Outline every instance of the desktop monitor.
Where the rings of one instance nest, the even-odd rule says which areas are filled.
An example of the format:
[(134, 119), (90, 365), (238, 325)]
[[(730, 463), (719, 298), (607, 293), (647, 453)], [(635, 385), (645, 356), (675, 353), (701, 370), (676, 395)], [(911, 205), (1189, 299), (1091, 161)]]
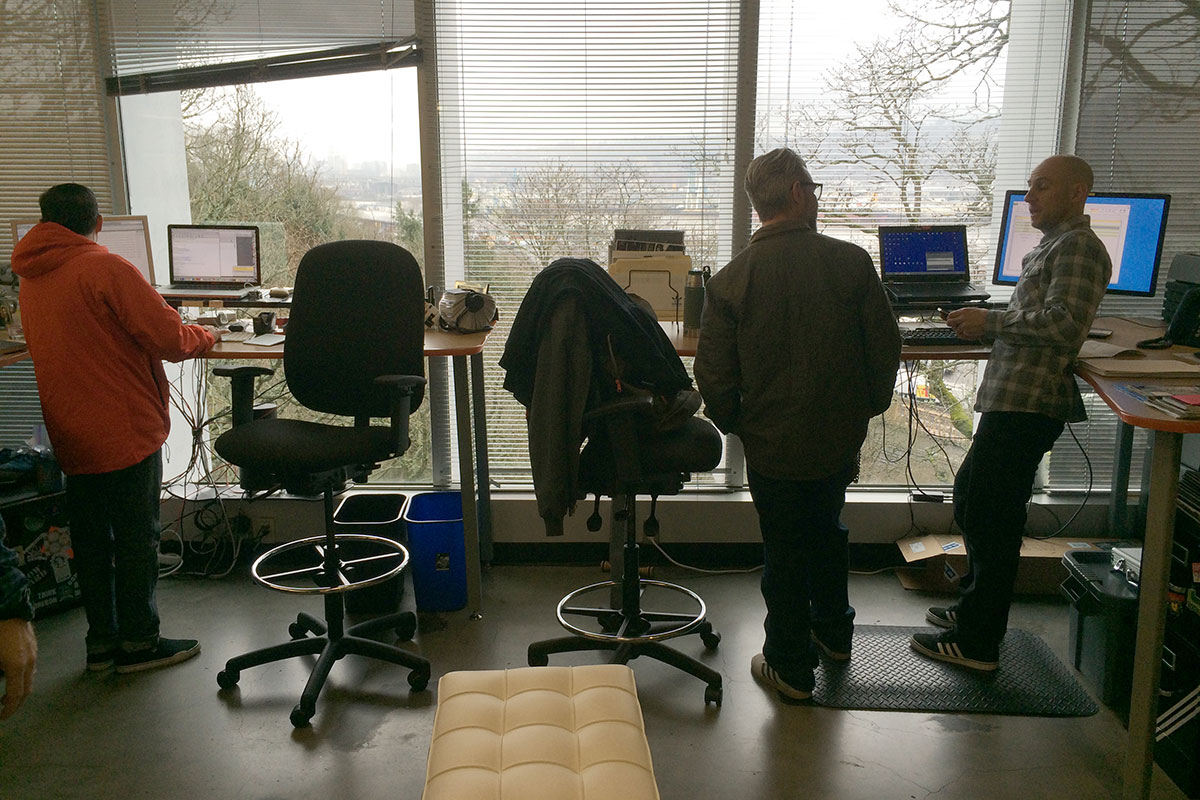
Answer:
[[(97, 236), (97, 242), (113, 253), (121, 256), (133, 264), (152, 286), (155, 283), (147, 216), (115, 216), (103, 215), (103, 221), (100, 232)], [(13, 240), (14, 244), (22, 238), (33, 227), (38, 223), (37, 219), (12, 222)]]
[[(1091, 219), (1091, 227), (1106, 247), (1112, 262), (1112, 276), (1106, 291), (1111, 293), (1149, 297), (1155, 295), (1157, 278), (1170, 202), (1170, 194), (1114, 193), (1091, 194), (1086, 201), (1085, 212)], [(1009, 190), (1005, 197), (993, 284), (1014, 286), (1020, 277), (1023, 257), (1039, 243), (1042, 232), (1033, 228), (1024, 190)]]
[(212, 225), (174, 225), (168, 225), (168, 250), (171, 285), (177, 287), (197, 286), (237, 288), (260, 285), (259, 230), (256, 226)]

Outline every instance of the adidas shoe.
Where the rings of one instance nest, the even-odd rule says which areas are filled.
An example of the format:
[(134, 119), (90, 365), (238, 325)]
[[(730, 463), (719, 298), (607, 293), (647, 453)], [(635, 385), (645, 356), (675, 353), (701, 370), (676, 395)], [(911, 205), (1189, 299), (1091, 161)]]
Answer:
[(989, 647), (966, 643), (960, 640), (956, 631), (948, 630), (938, 634), (918, 633), (911, 635), (910, 642), (912, 649), (927, 657), (979, 671), (995, 671), (998, 665), (998, 644)]
[(160, 637), (155, 647), (131, 652), (119, 651), (116, 655), (116, 672), (123, 674), (137, 672), (180, 663), (198, 655), (200, 651), (200, 645), (197, 640), (187, 639), (169, 639)]
[(785, 681), (767, 662), (764, 655), (760, 653), (753, 657), (751, 663), (751, 673), (755, 680), (769, 688), (775, 689), (784, 700), (800, 701), (811, 699), (814, 682), (810, 675), (806, 688), (797, 687)]
[(813, 642), (828, 659), (841, 662), (848, 661), (851, 657), (850, 647), (848, 642), (845, 646), (832, 646), (818, 636), (814, 630), (809, 633)]
[(956, 610), (952, 607), (930, 607), (927, 611), (925, 617), (926, 621), (935, 626), (946, 629), (954, 628), (957, 624)]

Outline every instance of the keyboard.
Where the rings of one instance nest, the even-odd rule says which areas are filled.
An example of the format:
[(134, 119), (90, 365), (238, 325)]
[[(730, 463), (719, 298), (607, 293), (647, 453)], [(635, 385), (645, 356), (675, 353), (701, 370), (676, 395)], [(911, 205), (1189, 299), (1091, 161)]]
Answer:
[(229, 342), (244, 342), (254, 336), (253, 331), (225, 331), (222, 336), (222, 341)]
[(979, 341), (960, 339), (950, 327), (941, 327), (911, 328), (901, 328), (902, 345), (914, 346), (976, 345)]

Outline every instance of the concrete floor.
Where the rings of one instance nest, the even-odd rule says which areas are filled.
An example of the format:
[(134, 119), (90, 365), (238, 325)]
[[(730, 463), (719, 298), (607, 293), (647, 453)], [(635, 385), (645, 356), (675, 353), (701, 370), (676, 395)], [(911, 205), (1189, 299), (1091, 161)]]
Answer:
[[(430, 691), (410, 695), (404, 669), (351, 657), (336, 665), (310, 729), (294, 730), (287, 720), (312, 663), (307, 658), (248, 670), (233, 693), (219, 693), (215, 677), (227, 657), (285, 638), (287, 624), (300, 608), (319, 614), (321, 601), (271, 592), (238, 575), (219, 581), (169, 579), (159, 587), (164, 635), (201, 638), (203, 654), (184, 665), (130, 676), (84, 673), (83, 611), (75, 609), (37, 623), (41, 657), (35, 692), (16, 717), (0, 725), (0, 799), (85, 798), (290, 798), (419, 798), (422, 789), (437, 677), (445, 671), (524, 666), (527, 643), (559, 634), (552, 606), (566, 590), (601, 579), (596, 569), (577, 567), (497, 567), (485, 576), (486, 618), (470, 623), (464, 613), (425, 616), (415, 646), (434, 663)], [(750, 679), (748, 661), (760, 648), (763, 611), (756, 575), (694, 576), (666, 569), (657, 576), (685, 582), (704, 596), (723, 642), (709, 660), (726, 678), (723, 707), (704, 706), (702, 683), (645, 658), (633, 662), (660, 791), (664, 798), (761, 798), (912, 799), (997, 798), (1075, 800), (1118, 797), (1125, 732), (1107, 708), (1094, 717), (1066, 719), (971, 715), (847, 711), (785, 705)], [(902, 590), (893, 575), (853, 576), (850, 592), (861, 624), (915, 625), (936, 598)], [(1012, 623), (1040, 635), (1065, 659), (1068, 606), (1052, 600), (1018, 602)], [(1176, 800), (1184, 795), (1157, 769), (1152, 797)], [(699, 655), (703, 646), (692, 636), (680, 648)], [(553, 658), (551, 663), (587, 663), (587, 656)]]

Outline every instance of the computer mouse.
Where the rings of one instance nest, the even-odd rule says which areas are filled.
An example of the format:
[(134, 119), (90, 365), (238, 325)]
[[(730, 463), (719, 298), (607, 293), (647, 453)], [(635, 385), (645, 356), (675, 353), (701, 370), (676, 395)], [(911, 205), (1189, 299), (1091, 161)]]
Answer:
[(245, 324), (240, 321), (236, 321), (229, 324), (228, 327), (229, 331), (238, 332), (245, 330)]
[(289, 296), (291, 292), (286, 288), (276, 287), (269, 290), (269, 296), (272, 298), (285, 298)]

